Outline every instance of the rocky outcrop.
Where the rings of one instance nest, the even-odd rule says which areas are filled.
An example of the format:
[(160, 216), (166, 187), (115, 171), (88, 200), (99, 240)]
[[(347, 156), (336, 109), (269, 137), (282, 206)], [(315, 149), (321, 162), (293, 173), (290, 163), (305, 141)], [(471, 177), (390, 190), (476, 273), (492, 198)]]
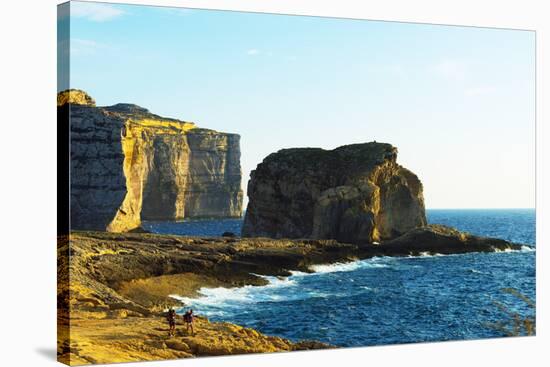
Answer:
[(70, 128), (70, 217), (72, 229), (91, 229), (123, 232), (138, 228), (142, 220), (171, 220), (201, 217), (241, 217), (242, 201), (239, 135), (197, 128), (194, 123), (158, 116), (141, 107), (130, 104), (119, 104), (107, 107), (95, 107), (92, 99), (83, 92), (71, 90), (58, 95), (58, 116), (61, 129)]
[(58, 331), (67, 331), (58, 342), (58, 361), (71, 366), (164, 360), (201, 357), (257, 353), (269, 353), (332, 348), (325, 343), (309, 341), (293, 342), (287, 339), (263, 334), (253, 329), (226, 322), (213, 322), (201, 317), (194, 317), (194, 327), (197, 332), (194, 336), (187, 332), (183, 320), (178, 317), (174, 338), (168, 336), (165, 316), (151, 317), (128, 317), (122, 312), (123, 317), (116, 319), (75, 319), (70, 321), (66, 320), (58, 326)]
[(193, 297), (201, 287), (235, 287), (247, 285), (266, 285), (266, 279), (258, 275), (287, 276), (294, 270), (311, 273), (310, 265), (352, 261), (380, 256), (413, 256), (429, 253), (447, 254), (473, 252), (492, 252), (522, 249), (522, 245), (499, 239), (476, 236), (440, 225), (428, 225), (408, 232), (402, 236), (378, 245), (345, 244), (332, 240), (301, 239), (297, 240), (258, 238), (206, 238), (138, 233), (78, 232), (70, 233), (70, 240), (66, 237), (60, 237), (58, 245), (58, 303), (66, 308), (71, 305), (74, 313), (90, 311), (103, 312), (105, 317), (115, 316), (120, 308), (141, 316), (146, 316), (178, 303), (168, 297), (172, 294)]
[[(293, 342), (276, 336), (267, 336), (255, 330), (224, 322), (210, 322), (199, 314), (195, 323), (196, 336), (187, 333), (182, 319), (178, 318), (176, 337), (168, 337), (164, 309), (169, 306), (182, 306), (179, 302), (170, 297), (171, 293), (189, 296), (197, 295), (197, 290), (205, 286), (237, 286), (247, 284), (266, 284), (266, 280), (250, 273), (250, 269), (257, 269), (271, 261), (269, 254), (292, 259), (305, 248), (315, 253), (315, 246), (305, 246), (301, 243), (291, 244), (276, 240), (263, 245), (261, 241), (253, 239), (239, 243), (232, 239), (207, 239), (132, 233), (118, 234), (103, 232), (90, 233), (76, 232), (58, 239), (58, 359), (71, 365), (138, 361), (249, 353), (262, 353), (327, 348), (328, 344), (312, 341)], [(274, 263), (264, 271), (281, 271), (280, 265)]]
[(514, 244), (502, 239), (477, 236), (442, 225), (432, 224), (422, 227), (413, 229), (402, 235), (394, 239), (385, 242), (377, 247), (381, 255), (396, 256), (414, 256), (424, 254), (453, 254), (473, 252), (499, 252), (513, 250), (521, 250), (523, 246), (520, 244)]
[(242, 232), (242, 236), (253, 237), (334, 239), (341, 242), (356, 243), (370, 243), (395, 238), (412, 229), (426, 225), (422, 185), (417, 175), (396, 163), (397, 149), (389, 144), (372, 142), (339, 147), (330, 151), (313, 148), (286, 149), (270, 155), (252, 172), (248, 187), (249, 200)]

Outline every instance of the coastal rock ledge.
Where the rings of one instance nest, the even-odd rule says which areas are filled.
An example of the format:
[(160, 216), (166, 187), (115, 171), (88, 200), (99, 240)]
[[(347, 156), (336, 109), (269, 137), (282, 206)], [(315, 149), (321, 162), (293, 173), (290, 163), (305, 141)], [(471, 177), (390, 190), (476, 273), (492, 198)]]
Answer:
[(140, 361), (204, 356), (332, 348), (332, 346), (316, 341), (293, 342), (276, 336), (265, 335), (255, 330), (224, 322), (211, 322), (203, 317), (197, 317), (197, 336), (186, 334), (183, 324), (178, 326), (175, 338), (168, 338), (164, 310), (170, 306), (180, 307), (181, 303), (171, 295), (198, 297), (202, 287), (216, 288), (221, 287), (230, 288), (248, 285), (265, 285), (269, 283), (264, 276), (289, 276), (293, 271), (312, 272), (312, 265), (348, 262), (378, 256), (418, 256), (460, 253), (522, 250), (522, 246), (498, 239), (474, 236), (440, 225), (430, 225), (409, 231), (402, 236), (379, 245), (365, 245), (340, 243), (333, 240), (245, 238), (207, 238), (137, 233), (75, 232), (58, 238), (57, 298), (58, 310), (58, 360), (71, 365)]
[(363, 144), (346, 145), (332, 150), (313, 148), (284, 149), (270, 155), (252, 171), (248, 187), (249, 202), (244, 221), (242, 233), (243, 237), (334, 239), (340, 242), (361, 244), (394, 239), (413, 229), (425, 226), (426, 222), (422, 183), (415, 174), (397, 163), (397, 148), (385, 143), (370, 142)]
[(112, 106), (96, 107), (94, 100), (83, 91), (74, 89), (58, 93), (58, 128), (66, 134), (65, 139), (70, 148), (70, 214), (71, 228), (81, 230), (105, 230), (113, 232), (126, 232), (140, 227), (142, 220), (176, 220), (186, 218), (213, 217), (240, 217), (242, 213), (242, 200), (240, 154), (240, 135), (196, 127), (194, 123), (158, 116), (137, 105), (121, 103)]

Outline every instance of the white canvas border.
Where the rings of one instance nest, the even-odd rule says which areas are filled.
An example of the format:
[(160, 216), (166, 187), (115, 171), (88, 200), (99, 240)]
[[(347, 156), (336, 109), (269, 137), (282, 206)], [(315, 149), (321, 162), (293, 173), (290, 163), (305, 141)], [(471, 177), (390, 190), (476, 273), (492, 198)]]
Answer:
[[(55, 364), (55, 291), (56, 279), (55, 166), (56, 20), (56, 0), (31, 0), (2, 3), (1, 27), (3, 55), (2, 60), (3, 141), (0, 147), (3, 171), (0, 191), (2, 207), (2, 277), (1, 328), (2, 364), (13, 366), (47, 366)], [(395, 365), (450, 366), (481, 365), (517, 366), (541, 360), (549, 343), (549, 320), (546, 316), (549, 273), (544, 265), (549, 260), (544, 245), (549, 242), (549, 230), (543, 226), (548, 217), (548, 195), (543, 188), (549, 186), (547, 165), (549, 150), (545, 143), (548, 138), (548, 101), (549, 76), (547, 72), (550, 46), (550, 30), (543, 1), (530, 0), (505, 2), (489, 0), (480, 1), (396, 0), (379, 1), (241, 0), (137, 0), (120, 2), (128, 3), (325, 16), (524, 29), (537, 30), (537, 244), (537, 337), (344, 349), (325, 351), (246, 356), (234, 356), (173, 361), (155, 362), (149, 366), (249, 366), (314, 365), (318, 366), (361, 365)], [(124, 366), (144, 366), (133, 363)]]

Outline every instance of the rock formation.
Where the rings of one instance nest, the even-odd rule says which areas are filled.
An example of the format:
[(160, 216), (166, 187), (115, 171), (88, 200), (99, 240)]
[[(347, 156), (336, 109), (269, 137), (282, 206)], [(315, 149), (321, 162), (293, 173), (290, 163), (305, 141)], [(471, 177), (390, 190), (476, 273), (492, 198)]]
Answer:
[(394, 239), (387, 241), (376, 247), (380, 255), (395, 256), (416, 256), (424, 253), (433, 254), (453, 254), (473, 252), (498, 252), (514, 250), (521, 250), (523, 245), (496, 238), (476, 236), (466, 232), (462, 232), (447, 226), (435, 224), (431, 224), (426, 226), (413, 229), (402, 235)]
[(356, 243), (369, 243), (395, 238), (412, 229), (426, 225), (422, 185), (415, 174), (396, 163), (397, 149), (389, 144), (372, 142), (368, 143), (343, 146), (330, 151), (314, 148), (285, 149), (270, 155), (252, 171), (248, 187), (249, 202), (241, 235), (253, 237), (333, 239), (341, 242)]
[(192, 123), (158, 116), (141, 107), (130, 104), (118, 104), (107, 107), (95, 107), (95, 102), (84, 91), (70, 90), (58, 94), (58, 118), (61, 129), (70, 129), (70, 217), (72, 229), (91, 229), (123, 232), (138, 228), (142, 220), (171, 220), (202, 217), (241, 217), (242, 201), (239, 135), (198, 128)]

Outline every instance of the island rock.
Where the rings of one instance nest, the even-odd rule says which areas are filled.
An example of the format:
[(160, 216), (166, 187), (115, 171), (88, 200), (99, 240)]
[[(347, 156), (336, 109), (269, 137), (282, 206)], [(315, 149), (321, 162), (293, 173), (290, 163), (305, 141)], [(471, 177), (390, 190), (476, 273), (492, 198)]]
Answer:
[(243, 237), (297, 238), (330, 239), (348, 243), (371, 243), (395, 238), (412, 229), (426, 225), (422, 183), (415, 174), (396, 163), (397, 149), (390, 144), (372, 142), (344, 146), (331, 150), (312, 148), (285, 149), (270, 155), (252, 171), (248, 187), (249, 200), (242, 231)]

